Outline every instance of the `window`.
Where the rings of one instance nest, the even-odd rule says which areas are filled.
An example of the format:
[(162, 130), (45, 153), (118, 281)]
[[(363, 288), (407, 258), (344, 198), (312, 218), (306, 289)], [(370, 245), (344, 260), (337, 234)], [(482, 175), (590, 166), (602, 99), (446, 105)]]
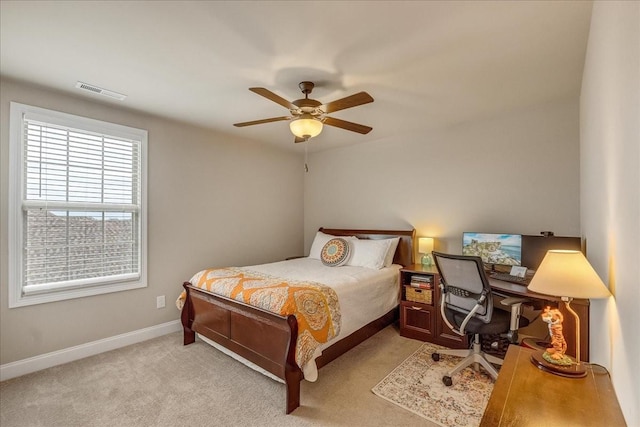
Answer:
[(146, 287), (146, 131), (11, 102), (10, 128), (9, 231), (9, 307), (16, 307), (137, 288)]

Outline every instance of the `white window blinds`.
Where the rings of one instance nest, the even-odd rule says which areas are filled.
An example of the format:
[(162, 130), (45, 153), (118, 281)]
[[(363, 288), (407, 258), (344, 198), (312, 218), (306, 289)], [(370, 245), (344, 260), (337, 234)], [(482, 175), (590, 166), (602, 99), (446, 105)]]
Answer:
[(21, 129), (21, 211), (20, 218), (22, 257), (20, 264), (21, 294), (26, 295), (97, 286), (113, 283), (141, 280), (143, 263), (141, 215), (143, 195), (142, 172), (142, 138), (112, 134), (66, 125), (62, 120), (50, 120), (38, 114), (23, 113)]

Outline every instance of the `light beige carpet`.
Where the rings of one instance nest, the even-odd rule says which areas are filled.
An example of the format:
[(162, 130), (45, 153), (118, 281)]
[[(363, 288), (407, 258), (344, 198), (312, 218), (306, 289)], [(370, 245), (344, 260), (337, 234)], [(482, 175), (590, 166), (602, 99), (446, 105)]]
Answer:
[(431, 354), (440, 347), (426, 342), (372, 389), (375, 394), (407, 410), (445, 427), (473, 427), (479, 424), (493, 387), (492, 379), (482, 370), (478, 373), (470, 367), (453, 376), (453, 386), (447, 387), (442, 382), (442, 377), (462, 359), (458, 357), (441, 355), (438, 362), (433, 362)]
[(176, 333), (0, 383), (0, 427), (50, 427), (207, 426), (330, 426), (422, 426), (433, 427), (437, 425), (372, 394), (370, 389), (421, 346), (421, 342), (400, 337), (396, 326), (390, 326), (321, 369), (318, 381), (314, 383), (303, 381), (301, 385), (301, 407), (289, 415), (284, 415), (285, 386), (252, 370), (200, 341), (188, 346), (182, 346), (182, 334)]

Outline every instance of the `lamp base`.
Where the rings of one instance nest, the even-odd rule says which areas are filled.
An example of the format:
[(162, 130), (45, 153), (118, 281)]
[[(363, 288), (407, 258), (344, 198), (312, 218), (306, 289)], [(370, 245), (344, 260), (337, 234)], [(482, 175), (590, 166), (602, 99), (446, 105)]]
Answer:
[(423, 255), (421, 259), (421, 264), (428, 267), (432, 266), (434, 263), (432, 256), (428, 253), (427, 253)]
[(567, 366), (559, 365), (551, 363), (543, 358), (544, 351), (537, 351), (531, 355), (531, 361), (535, 366), (544, 371), (557, 375), (569, 378), (584, 378), (587, 374), (586, 369), (584, 365), (574, 363)]

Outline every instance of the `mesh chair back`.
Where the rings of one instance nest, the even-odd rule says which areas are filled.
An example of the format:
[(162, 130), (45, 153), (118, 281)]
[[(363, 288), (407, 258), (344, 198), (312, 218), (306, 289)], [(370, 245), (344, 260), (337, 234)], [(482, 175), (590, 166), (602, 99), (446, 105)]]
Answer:
[(479, 309), (474, 316), (485, 323), (489, 323), (491, 319), (493, 310), (493, 304), (490, 285), (484, 271), (484, 267), (480, 257), (445, 254), (433, 251), (433, 255), (436, 265), (440, 273), (442, 282), (445, 289), (444, 297), (445, 308), (465, 314), (469, 313), (476, 305), (483, 294), (487, 296)]

